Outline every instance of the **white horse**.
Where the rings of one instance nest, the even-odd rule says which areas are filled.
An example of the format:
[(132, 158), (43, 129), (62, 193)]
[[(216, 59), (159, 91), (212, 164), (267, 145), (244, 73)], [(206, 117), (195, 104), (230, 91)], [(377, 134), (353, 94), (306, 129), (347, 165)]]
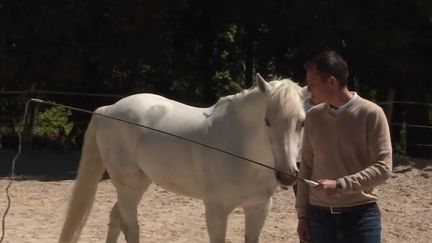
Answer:
[[(172, 192), (204, 200), (207, 229), (211, 243), (225, 242), (228, 215), (237, 207), (243, 208), (245, 215), (245, 242), (259, 242), (259, 236), (270, 208), (272, 195), (279, 184), (290, 185), (294, 182), (295, 178), (206, 147), (141, 127), (94, 115), (86, 132), (79, 169), (68, 211), (59, 241), (61, 243), (77, 242), (94, 200), (98, 182), (106, 169), (117, 192), (117, 201), (111, 210), (109, 228), (106, 242), (111, 243), (117, 242), (120, 232), (123, 232), (128, 243), (139, 243), (139, 228), (137, 216), (137, 207), (144, 193), (152, 182)], [(301, 126), (305, 116), (303, 105), (307, 91), (289, 80), (266, 82), (258, 73), (256, 82), (258, 86), (233, 95), (221, 98), (215, 105), (207, 108), (192, 107), (154, 94), (138, 94), (124, 98), (112, 105), (98, 108), (97, 113), (147, 126), (215, 147), (264, 164), (295, 176), (298, 171), (295, 161), (298, 150)]]

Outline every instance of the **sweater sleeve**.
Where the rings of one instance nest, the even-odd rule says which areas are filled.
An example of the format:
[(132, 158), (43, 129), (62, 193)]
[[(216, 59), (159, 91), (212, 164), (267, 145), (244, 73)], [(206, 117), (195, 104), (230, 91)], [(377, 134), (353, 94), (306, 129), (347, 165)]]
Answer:
[[(308, 121), (306, 119), (303, 134), (301, 150), (302, 153), (299, 174), (300, 178), (310, 179), (312, 172), (312, 165), (314, 156), (312, 148), (310, 142), (310, 140), (307, 128)], [(297, 212), (298, 218), (307, 217), (309, 202), (309, 186), (301, 181), (298, 181), (297, 188), (296, 204), (295, 204)]]
[(365, 161), (367, 167), (357, 173), (337, 179), (341, 186), (341, 193), (352, 191), (361, 191), (369, 189), (382, 183), (389, 178), (392, 170), (392, 150), (390, 134), (388, 123), (384, 113), (382, 109), (379, 109), (374, 112), (369, 114), (367, 120), (367, 144), (370, 157), (373, 161)]

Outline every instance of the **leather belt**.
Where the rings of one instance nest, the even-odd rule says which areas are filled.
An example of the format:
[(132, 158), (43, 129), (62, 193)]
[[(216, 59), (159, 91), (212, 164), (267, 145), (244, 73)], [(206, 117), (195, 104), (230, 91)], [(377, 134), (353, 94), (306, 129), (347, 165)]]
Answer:
[(371, 203), (360, 205), (348, 207), (338, 207), (328, 206), (330, 207), (322, 206), (310, 205), (310, 207), (316, 209), (325, 211), (331, 214), (340, 214), (354, 211), (367, 209), (376, 205), (375, 201), (374, 203)]

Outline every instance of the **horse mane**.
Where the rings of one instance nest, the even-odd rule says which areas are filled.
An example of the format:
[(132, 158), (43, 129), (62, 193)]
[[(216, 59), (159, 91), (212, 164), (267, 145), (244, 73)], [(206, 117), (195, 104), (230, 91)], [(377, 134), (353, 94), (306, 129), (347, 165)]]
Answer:
[(272, 81), (274, 88), (271, 93), (268, 108), (271, 112), (275, 112), (283, 117), (294, 116), (292, 115), (299, 116), (303, 109), (303, 102), (301, 98), (302, 94), (301, 88), (298, 84), (293, 81), (289, 79), (283, 79), (281, 80)]
[[(268, 108), (272, 112), (276, 112), (282, 116), (286, 117), (294, 115), (299, 115), (303, 108), (303, 103), (301, 99), (301, 90), (300, 86), (296, 83), (289, 79), (282, 79), (269, 82), (273, 87), (270, 97)], [(209, 117), (223, 110), (232, 102), (242, 97), (257, 87), (251, 87), (251, 88), (243, 90), (235, 94), (222, 97), (213, 105), (213, 109), (208, 113), (204, 114)]]
[(213, 105), (213, 109), (208, 113), (205, 113), (205, 117), (209, 117), (225, 109), (225, 107), (229, 105), (232, 102), (236, 100), (241, 96), (245, 96), (244, 95), (255, 87), (251, 87), (251, 88), (243, 90), (235, 94), (229, 95), (219, 98), (219, 100)]

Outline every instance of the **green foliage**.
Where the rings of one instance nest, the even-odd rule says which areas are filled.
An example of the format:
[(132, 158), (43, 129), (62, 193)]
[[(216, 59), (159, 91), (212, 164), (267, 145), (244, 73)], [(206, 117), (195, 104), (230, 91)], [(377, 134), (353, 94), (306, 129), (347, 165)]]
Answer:
[(225, 95), (236, 93), (241, 91), (242, 89), (231, 77), (229, 71), (224, 71), (222, 72), (216, 72), (212, 79), (216, 81), (217, 84), (216, 89), (216, 94), (218, 97), (227, 96)]
[[(0, 8), (0, 91), (27, 90), (33, 89), (71, 92), (116, 94), (123, 95), (139, 92), (152, 92), (180, 100), (187, 99), (190, 103), (209, 104), (221, 96), (234, 93), (252, 84), (252, 76), (256, 71), (266, 75), (274, 74), (283, 78), (288, 77), (298, 80), (304, 79), (303, 63), (314, 54), (325, 49), (332, 49), (341, 53), (347, 60), (350, 66), (351, 78), (355, 77), (355, 88), (360, 94), (375, 101), (383, 101), (389, 88), (395, 89), (397, 97), (402, 97), (407, 101), (425, 101), (425, 94), (431, 94), (430, 76), (432, 49), (432, 0), (405, 1), (401, 0), (323, 1), (304, 0), (288, 1), (279, 0), (265, 1), (230, 1), (114, 1), (110, 0), (92, 1), (30, 1), (16, 0), (3, 2)], [(27, 94), (15, 100), (2, 99), (0, 104), (1, 120), (0, 131), (9, 131), (16, 127), (25, 103), (30, 96)], [(112, 103), (112, 99), (75, 99), (68, 96), (48, 96), (43, 98), (88, 109)], [(54, 136), (60, 128), (67, 132), (67, 120), (63, 120), (63, 125), (56, 124), (53, 131), (48, 131), (48, 126), (37, 127), (39, 133)], [(432, 112), (429, 108), (426, 119), (432, 120)], [(431, 137), (426, 131), (422, 136)], [(69, 116), (63, 112), (63, 118)]]
[(61, 135), (68, 135), (74, 125), (68, 120), (71, 114), (70, 110), (63, 107), (56, 106), (37, 113), (35, 120), (35, 124), (34, 131), (35, 135), (46, 137), (53, 139), (57, 139)]
[(365, 84), (361, 84), (356, 76), (353, 79), (353, 87), (350, 87), (350, 89), (352, 89), (356, 91), (359, 95), (375, 102), (379, 102), (379, 100), (377, 96), (377, 88), (371, 87)]
[(21, 131), (20, 121), (22, 114), (22, 109), (16, 109), (16, 107), (20, 107), (23, 103), (22, 97), (12, 96), (4, 96), (0, 98), (0, 133), (5, 134), (10, 134), (18, 132), (16, 131)]

